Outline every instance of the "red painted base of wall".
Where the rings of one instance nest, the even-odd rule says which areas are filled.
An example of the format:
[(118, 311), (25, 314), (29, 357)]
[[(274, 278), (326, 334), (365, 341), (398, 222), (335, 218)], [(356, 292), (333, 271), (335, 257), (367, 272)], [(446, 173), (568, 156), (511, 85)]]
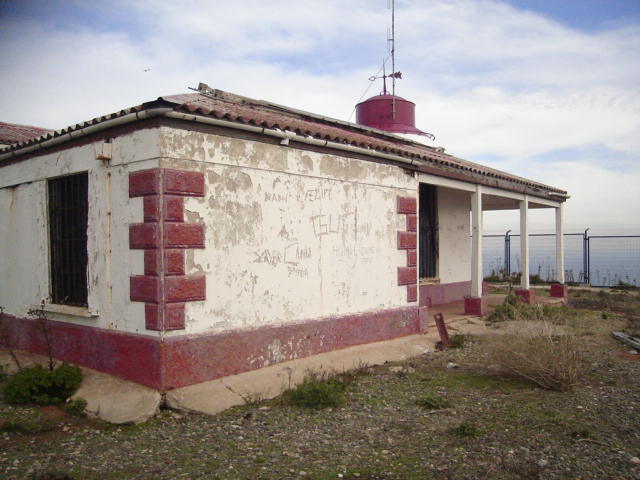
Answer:
[[(420, 285), (419, 289), (419, 304), (422, 306), (429, 306), (438, 305), (461, 301), (466, 297), (470, 296), (471, 292), (471, 281), (456, 282), (439, 284)], [(483, 296), (489, 292), (489, 284), (483, 281)]]
[(531, 304), (535, 303), (536, 299), (536, 294), (535, 289), (519, 289), (515, 291), (516, 296), (525, 303)]
[(551, 284), (550, 289), (550, 296), (552, 297), (568, 299), (568, 286), (564, 284)]
[[(427, 309), (413, 306), (403, 308), (329, 318), (296, 324), (232, 331), (213, 334), (188, 335), (160, 338), (95, 328), (48, 320), (47, 326), (56, 358), (100, 371), (163, 391), (260, 368), (284, 361), (362, 344), (400, 337), (426, 331)], [(46, 355), (46, 347), (40, 326), (36, 321), (5, 315), (4, 325), (9, 347)]]
[(421, 285), (419, 286), (420, 300), (419, 304), (422, 306), (426, 306), (439, 305), (453, 302), (460, 301), (470, 294), (471, 290), (471, 282), (469, 281), (439, 284)]
[(470, 315), (475, 315), (482, 316), (487, 314), (488, 310), (488, 303), (486, 297), (468, 297), (464, 299), (464, 310), (465, 314)]
[[(156, 388), (162, 376), (162, 346), (158, 338), (130, 333), (125, 333), (55, 321), (48, 321), (47, 326), (54, 356), (58, 359), (100, 371), (138, 383)], [(14, 348), (47, 356), (47, 349), (41, 326), (36, 320), (20, 318), (5, 314), (3, 320), (3, 328), (7, 336), (1, 343)]]

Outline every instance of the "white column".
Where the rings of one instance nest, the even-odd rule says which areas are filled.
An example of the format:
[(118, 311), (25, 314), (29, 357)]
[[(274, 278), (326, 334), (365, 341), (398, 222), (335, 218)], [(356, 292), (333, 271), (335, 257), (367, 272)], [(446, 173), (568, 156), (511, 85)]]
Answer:
[(555, 210), (556, 232), (556, 272), (557, 270), (556, 279), (558, 283), (565, 284), (564, 254), (563, 224), (563, 204), (560, 204)]
[(521, 268), (521, 289), (526, 290), (530, 288), (529, 275), (530, 275), (529, 262), (529, 247), (528, 224), (528, 196), (524, 195), (524, 200), (520, 201), (520, 246)]
[(471, 282), (471, 297), (482, 297), (482, 284), (483, 280), (482, 265), (482, 234), (483, 230), (482, 221), (482, 187), (477, 184), (476, 190), (471, 196), (472, 222), (472, 258), (471, 273), (472, 277)]

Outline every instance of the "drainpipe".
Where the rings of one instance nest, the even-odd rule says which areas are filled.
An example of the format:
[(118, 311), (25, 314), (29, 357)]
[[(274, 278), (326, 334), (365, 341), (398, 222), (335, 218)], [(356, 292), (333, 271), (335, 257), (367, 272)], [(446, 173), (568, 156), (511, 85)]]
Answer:
[(48, 140), (27, 147), (1, 154), (0, 155), (0, 162), (21, 155), (41, 150), (99, 131), (136, 121), (163, 115), (171, 111), (171, 108), (156, 108), (128, 114), (117, 118), (104, 121), (97, 124), (86, 127), (60, 135)]

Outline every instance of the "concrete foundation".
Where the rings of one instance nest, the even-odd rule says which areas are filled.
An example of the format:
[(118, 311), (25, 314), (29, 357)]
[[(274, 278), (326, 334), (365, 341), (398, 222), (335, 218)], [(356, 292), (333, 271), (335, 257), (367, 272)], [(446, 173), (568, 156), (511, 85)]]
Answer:
[(535, 289), (531, 288), (529, 289), (517, 289), (515, 292), (516, 296), (521, 300), (526, 303), (531, 304), (536, 303), (536, 294)]
[(486, 297), (467, 297), (464, 301), (464, 310), (465, 314), (469, 315), (473, 315), (482, 316), (488, 314), (488, 303)]
[(568, 286), (564, 284), (552, 284), (550, 288), (550, 296), (552, 297), (568, 299)]

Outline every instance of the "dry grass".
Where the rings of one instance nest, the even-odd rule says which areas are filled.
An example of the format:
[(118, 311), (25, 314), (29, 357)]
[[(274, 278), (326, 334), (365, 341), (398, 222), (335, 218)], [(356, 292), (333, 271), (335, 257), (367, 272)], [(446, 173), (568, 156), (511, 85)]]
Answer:
[(563, 334), (557, 325), (547, 321), (525, 322), (517, 329), (505, 334), (492, 337), (487, 340), (487, 356), (490, 368), (497, 370), (497, 373), (528, 380), (545, 389), (561, 391), (569, 391), (576, 384), (584, 370), (583, 347), (580, 338), (570, 334)]

